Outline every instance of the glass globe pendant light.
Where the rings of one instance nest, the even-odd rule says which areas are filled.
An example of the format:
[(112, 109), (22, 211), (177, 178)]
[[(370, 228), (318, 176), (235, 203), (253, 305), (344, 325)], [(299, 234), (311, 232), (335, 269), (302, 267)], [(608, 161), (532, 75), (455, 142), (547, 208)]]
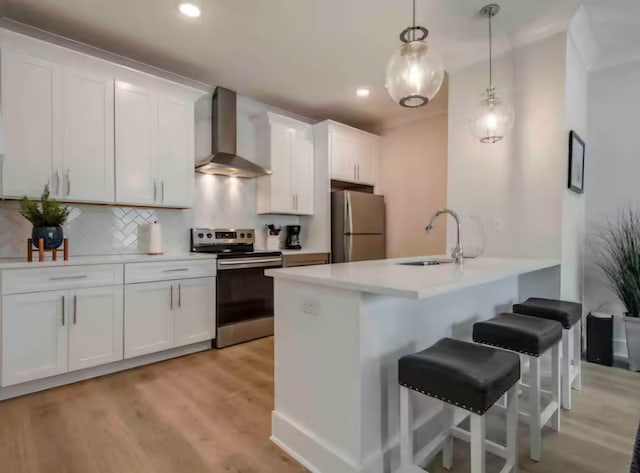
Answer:
[(473, 110), (469, 119), (469, 122), (472, 133), (479, 139), (481, 143), (488, 143), (492, 144), (502, 140), (513, 126), (514, 120), (514, 113), (512, 108), (497, 96), (493, 85), (492, 62), (492, 18), (498, 14), (500, 7), (496, 4), (490, 4), (481, 9), (480, 14), (484, 17), (488, 18), (489, 28), (489, 87), (486, 91), (486, 98), (481, 101)]
[(425, 41), (429, 33), (427, 29), (421, 26), (416, 26), (415, 19), (416, 6), (413, 0), (413, 25), (401, 31), (400, 38), (404, 45), (393, 55), (388, 64), (386, 72), (386, 81), (385, 85), (389, 94), (394, 101), (405, 107), (414, 108), (424, 106), (435, 96), (442, 86), (445, 74), (444, 67), (428, 53), (428, 47)]

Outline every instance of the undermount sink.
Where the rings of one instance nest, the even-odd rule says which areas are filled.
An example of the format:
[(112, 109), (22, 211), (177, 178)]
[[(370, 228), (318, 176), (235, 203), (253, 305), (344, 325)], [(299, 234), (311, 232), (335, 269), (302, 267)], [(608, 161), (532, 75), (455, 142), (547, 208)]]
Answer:
[(432, 259), (419, 261), (415, 261), (395, 263), (399, 265), (414, 266), (433, 266), (445, 264), (449, 264), (453, 263), (453, 259), (439, 259), (435, 258), (437, 259)]

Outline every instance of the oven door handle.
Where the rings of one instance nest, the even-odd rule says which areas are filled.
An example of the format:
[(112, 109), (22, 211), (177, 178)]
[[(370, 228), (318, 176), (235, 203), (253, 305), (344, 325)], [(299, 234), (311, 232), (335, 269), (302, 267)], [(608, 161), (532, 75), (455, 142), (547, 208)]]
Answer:
[(241, 268), (253, 268), (268, 267), (282, 264), (282, 258), (276, 258), (250, 259), (241, 259), (225, 261), (218, 261), (218, 268), (221, 270), (228, 269)]

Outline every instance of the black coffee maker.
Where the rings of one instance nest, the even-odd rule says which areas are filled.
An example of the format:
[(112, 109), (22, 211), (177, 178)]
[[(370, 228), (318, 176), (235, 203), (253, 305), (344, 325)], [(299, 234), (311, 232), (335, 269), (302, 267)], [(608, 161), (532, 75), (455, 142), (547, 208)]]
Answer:
[(301, 249), (302, 247), (300, 243), (300, 237), (301, 225), (287, 225), (285, 228), (286, 233), (285, 244), (285, 249)]

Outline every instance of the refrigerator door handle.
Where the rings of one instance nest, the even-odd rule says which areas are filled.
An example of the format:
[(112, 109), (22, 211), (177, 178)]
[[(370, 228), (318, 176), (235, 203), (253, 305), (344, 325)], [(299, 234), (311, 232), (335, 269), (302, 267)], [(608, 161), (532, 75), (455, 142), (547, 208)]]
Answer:
[(353, 242), (353, 235), (347, 233), (344, 237), (345, 257), (346, 262), (352, 262)]
[(351, 196), (351, 192), (345, 192), (345, 203), (346, 207), (345, 220), (345, 233), (349, 234), (353, 233), (353, 216)]

